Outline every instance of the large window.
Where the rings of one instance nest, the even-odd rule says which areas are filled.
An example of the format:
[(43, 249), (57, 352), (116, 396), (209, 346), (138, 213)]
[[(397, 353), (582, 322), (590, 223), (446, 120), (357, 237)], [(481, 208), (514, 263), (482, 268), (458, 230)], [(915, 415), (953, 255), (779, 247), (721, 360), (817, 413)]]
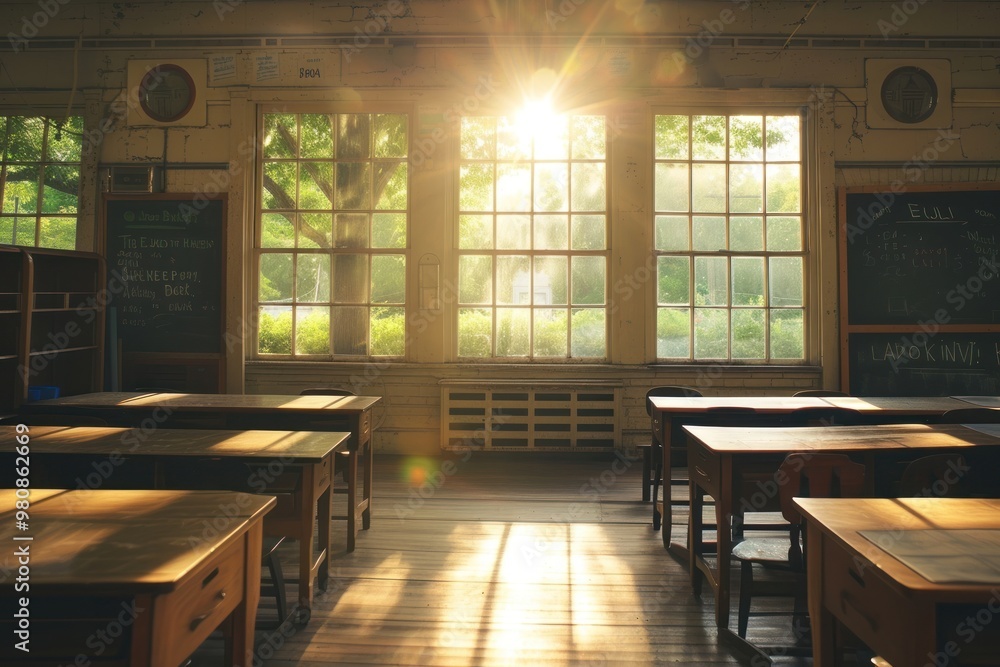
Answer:
[(804, 360), (804, 272), (802, 138), (800, 115), (766, 114), (655, 115), (654, 129), (655, 161), (654, 232), (657, 267), (656, 356), (662, 360), (765, 362)]
[(405, 355), (405, 278), (408, 217), (408, 117), (404, 114), (380, 113), (264, 113), (263, 118), (258, 246), (258, 354), (318, 358), (332, 358)]
[(458, 319), (458, 355), (462, 358), (488, 358), (550, 360), (567, 359), (604, 360), (607, 356), (607, 223), (606, 130), (604, 116), (557, 115), (535, 110), (522, 120), (515, 117), (467, 117), (462, 120), (459, 202)]
[(73, 117), (63, 120), (42, 117), (0, 116), (0, 243), (66, 249), (75, 249), (78, 215), (83, 127), (82, 117)]

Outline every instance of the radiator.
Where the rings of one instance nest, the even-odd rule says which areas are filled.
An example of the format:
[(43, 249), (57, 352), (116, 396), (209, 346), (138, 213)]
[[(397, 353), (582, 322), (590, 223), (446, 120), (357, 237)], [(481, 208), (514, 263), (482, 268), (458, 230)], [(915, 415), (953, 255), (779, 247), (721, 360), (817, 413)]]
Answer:
[(447, 379), (441, 381), (441, 440), (443, 449), (466, 449), (500, 451), (609, 451), (617, 448), (621, 442), (621, 383), (610, 381), (548, 381)]

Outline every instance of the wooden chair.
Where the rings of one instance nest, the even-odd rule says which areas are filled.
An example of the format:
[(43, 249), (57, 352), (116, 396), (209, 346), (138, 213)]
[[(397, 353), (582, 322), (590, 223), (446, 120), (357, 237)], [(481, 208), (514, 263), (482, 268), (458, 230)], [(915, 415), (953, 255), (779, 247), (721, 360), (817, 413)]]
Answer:
[(968, 465), (966, 458), (961, 454), (947, 453), (927, 456), (913, 460), (904, 469), (899, 483), (898, 496), (903, 497), (975, 497), (975, 484), (973, 476), (976, 467)]
[(662, 481), (664, 488), (664, 503), (670, 503), (670, 480), (663, 480), (663, 444), (660, 440), (660, 425), (658, 421), (653, 419), (651, 397), (698, 397), (702, 396), (701, 392), (692, 388), (681, 386), (661, 386), (648, 389), (645, 398), (645, 406), (647, 414), (651, 420), (651, 441), (649, 445), (640, 445), (643, 455), (643, 469), (642, 473), (643, 493), (643, 501), (652, 500), (653, 516), (652, 524), (654, 530), (660, 530), (661, 515), (657, 507), (659, 488)]
[[(359, 462), (364, 452), (360, 452), (356, 447), (352, 446), (346, 450), (339, 452), (335, 460), (336, 466), (335, 474), (339, 472), (347, 488), (335, 486), (333, 490), (333, 494), (347, 494), (347, 506), (346, 515), (336, 515), (331, 518), (335, 520), (347, 520), (347, 533), (346, 550), (349, 554), (354, 551), (359, 525), (363, 521), (361, 516), (366, 506), (365, 498), (358, 499)], [(303, 396), (355, 396), (354, 391), (333, 387), (327, 388), (306, 388), (299, 393)], [(371, 443), (365, 445), (370, 447)]]
[(820, 389), (810, 389), (806, 390), (801, 390), (793, 394), (793, 397), (846, 397), (850, 394), (834, 390)]
[[(733, 547), (732, 555), (741, 565), (738, 619), (738, 636), (745, 640), (753, 595), (791, 595), (795, 600), (792, 614), (794, 620), (802, 620), (805, 590), (805, 564), (804, 521), (792, 502), (795, 497), (858, 497), (864, 489), (865, 467), (840, 454), (805, 454), (797, 453), (788, 455), (778, 470), (787, 481), (779, 486), (779, 498), (781, 513), (790, 526), (789, 535), (778, 537), (757, 537), (744, 540)], [(753, 565), (784, 571), (793, 575), (792, 591), (775, 589), (770, 581), (767, 588), (755, 586)], [(769, 653), (768, 647), (757, 647)], [(779, 647), (786, 652), (790, 647)]]
[(288, 617), (287, 602), (282, 566), (277, 552), (278, 548), (283, 542), (285, 538), (280, 536), (264, 536), (262, 546), (262, 565), (267, 568), (270, 576), (270, 591), (274, 597), (278, 616), (278, 626), (282, 625)]

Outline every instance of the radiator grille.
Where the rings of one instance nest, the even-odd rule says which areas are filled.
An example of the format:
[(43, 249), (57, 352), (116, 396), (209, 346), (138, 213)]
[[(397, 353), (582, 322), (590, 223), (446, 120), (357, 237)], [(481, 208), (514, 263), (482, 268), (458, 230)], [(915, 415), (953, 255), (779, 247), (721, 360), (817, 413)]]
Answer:
[(620, 384), (608, 382), (589, 384), (574, 381), (538, 383), (505, 381), (463, 380), (443, 380), (441, 384), (442, 398), (441, 441), (444, 449), (467, 449), (505, 451), (564, 451), (568, 450), (605, 451), (615, 449), (620, 441)]

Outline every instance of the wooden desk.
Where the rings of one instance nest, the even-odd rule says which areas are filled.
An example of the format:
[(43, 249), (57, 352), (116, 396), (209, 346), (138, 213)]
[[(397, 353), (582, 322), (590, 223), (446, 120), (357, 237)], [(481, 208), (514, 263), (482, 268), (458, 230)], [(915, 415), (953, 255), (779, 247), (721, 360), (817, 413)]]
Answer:
[[(334, 457), (345, 447), (349, 434), (332, 432), (244, 431), (177, 429), (162, 428), (146, 431), (124, 428), (35, 426), (30, 429), (32, 459), (37, 472), (60, 470), (64, 478), (47, 481), (71, 487), (85, 486), (89, 488), (114, 487), (116, 470), (125, 459), (149, 462), (154, 473), (145, 483), (149, 488), (198, 488), (199, 479), (225, 490), (278, 494), (278, 508), (263, 521), (265, 534), (293, 538), (299, 543), (299, 605), (306, 610), (312, 606), (314, 576), (321, 591), (327, 589), (331, 546), (331, 491)], [(0, 425), (1, 460), (12, 458), (15, 427)], [(213, 469), (226, 465), (229, 472), (234, 469), (236, 474), (213, 474)], [(314, 525), (318, 526), (318, 554), (313, 552)], [(185, 469), (197, 471), (196, 475), (169, 473)], [(143, 486), (145, 481), (131, 478), (129, 484)]]
[[(209, 428), (348, 431), (351, 435), (347, 443), (347, 450), (358, 453), (352, 458), (350, 469), (346, 473), (349, 501), (347, 552), (354, 551), (358, 528), (369, 529), (371, 520), (373, 448), (372, 444), (373, 408), (382, 398), (375, 396), (304, 396), (257, 394), (195, 394), (143, 392), (103, 392), (70, 396), (24, 404), (20, 407), (23, 415), (81, 415), (98, 416), (115, 425), (144, 427), (157, 426), (188, 428), (209, 417), (225, 422)], [(358, 458), (362, 459), (364, 471), (359, 498), (356, 466)]]
[[(25, 664), (28, 660), (73, 663), (77, 656), (109, 658), (118, 653), (122, 664), (143, 667), (177, 667), (217, 628), (225, 627), (226, 665), (250, 665), (253, 659), (253, 630), (259, 598), (262, 517), (276, 505), (273, 497), (223, 492), (47, 490), (32, 489), (27, 532), (15, 529), (15, 490), (0, 490), (0, 539), (12, 549), (28, 546), (30, 591), (15, 592), (18, 570), (0, 572), (4, 606), (19, 607), (18, 597), (28, 598), (30, 654), (14, 649), (13, 617), (6, 614), (0, 623), (8, 630), (0, 654), (3, 664)], [(16, 541), (29, 535), (32, 541)]]
[(739, 396), (735, 397), (652, 397), (654, 428), (659, 427), (663, 449), (663, 476), (665, 493), (662, 515), (662, 536), (664, 547), (683, 552), (683, 546), (670, 544), (672, 519), (669, 498), (669, 483), (671, 472), (671, 451), (686, 447), (683, 426), (689, 424), (712, 425), (727, 419), (724, 410), (738, 410), (743, 412), (730, 416), (735, 423), (752, 423), (756, 426), (782, 426), (796, 411), (808, 409), (843, 408), (858, 411), (871, 423), (918, 422), (936, 418), (948, 410), (971, 407), (968, 402), (948, 397), (822, 397)]
[[(905, 531), (931, 529), (1000, 529), (1000, 500), (935, 498), (889, 499), (802, 499), (795, 499), (807, 521), (809, 610), (811, 618), (814, 666), (829, 667), (838, 663), (839, 645), (837, 627), (842, 623), (878, 654), (895, 667), (962, 664), (996, 664), (1000, 649), (1000, 628), (996, 627), (996, 616), (1000, 609), (1000, 586), (996, 583), (933, 583), (892, 555), (892, 539), (882, 542), (885, 550), (859, 533), (870, 530), (892, 531), (889, 536), (903, 535)], [(988, 613), (986, 623), (976, 618)], [(983, 661), (971, 660), (973, 653)]]
[[(734, 516), (741, 517), (745, 508), (764, 510), (777, 503), (778, 486), (771, 476), (789, 453), (839, 453), (855, 455), (865, 463), (868, 491), (873, 494), (876, 487), (875, 471), (889, 458), (910, 452), (914, 458), (934, 453), (986, 446), (1000, 446), (1000, 438), (960, 425), (917, 425), (900, 425), (757, 428), (748, 429), (702, 426), (685, 426), (689, 449), (689, 490), (690, 512), (687, 550), (693, 591), (699, 595), (703, 574), (715, 593), (717, 628), (728, 628), (730, 605), (730, 568), (733, 540), (730, 528)], [(703, 540), (703, 495), (714, 498), (717, 533), (715, 554), (717, 566), (713, 568), (703, 557), (706, 545)], [(750, 493), (743, 490), (744, 477), (750, 473), (764, 474), (765, 481)]]

